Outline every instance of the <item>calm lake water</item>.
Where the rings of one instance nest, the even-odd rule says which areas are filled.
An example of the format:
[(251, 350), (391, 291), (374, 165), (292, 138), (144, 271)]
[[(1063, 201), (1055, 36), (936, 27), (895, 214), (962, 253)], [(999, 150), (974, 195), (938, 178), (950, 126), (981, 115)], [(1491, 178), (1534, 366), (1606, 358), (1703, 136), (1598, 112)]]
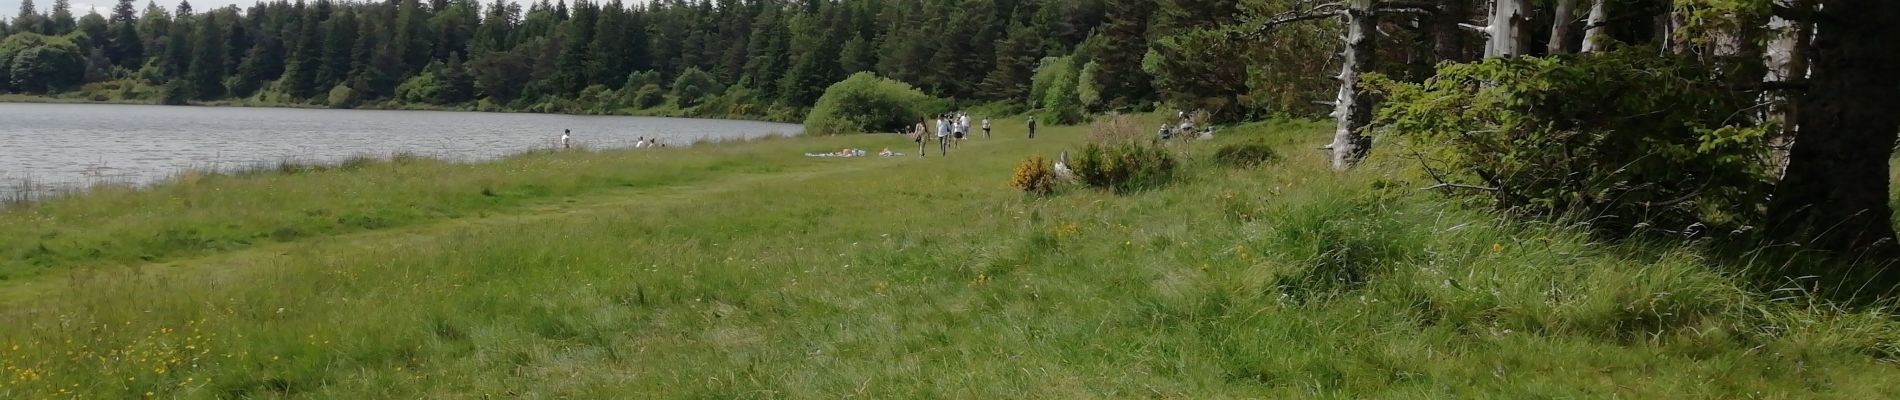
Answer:
[(357, 155), (384, 157), (400, 152), (436, 158), (467, 161), (488, 160), (529, 150), (555, 147), (563, 129), (572, 129), (577, 144), (595, 148), (631, 147), (641, 137), (656, 137), (669, 146), (686, 146), (699, 139), (751, 138), (771, 134), (795, 135), (803, 131), (800, 125), (746, 121), (642, 117), (493, 113), (113, 105), (0, 104), (0, 195), (22, 193), (22, 181), (40, 187), (69, 188), (104, 182), (146, 184), (188, 169), (223, 170), (271, 165), (284, 161), (333, 162)]

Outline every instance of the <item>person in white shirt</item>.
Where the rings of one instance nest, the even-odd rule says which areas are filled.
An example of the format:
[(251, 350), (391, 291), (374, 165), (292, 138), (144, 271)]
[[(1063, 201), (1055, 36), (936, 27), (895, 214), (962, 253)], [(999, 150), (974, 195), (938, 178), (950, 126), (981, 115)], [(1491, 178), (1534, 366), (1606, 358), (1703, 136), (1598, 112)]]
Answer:
[(571, 131), (565, 128), (563, 133), (559, 140), (560, 146), (564, 149), (571, 149)]
[(953, 129), (950, 123), (950, 118), (947, 116), (941, 116), (937, 121), (937, 130), (936, 135), (939, 142), (941, 155), (947, 155), (947, 151), (950, 143), (950, 136)]
[(959, 143), (970, 135), (971, 122), (968, 114), (960, 113), (957, 125), (959, 129), (958, 136)]

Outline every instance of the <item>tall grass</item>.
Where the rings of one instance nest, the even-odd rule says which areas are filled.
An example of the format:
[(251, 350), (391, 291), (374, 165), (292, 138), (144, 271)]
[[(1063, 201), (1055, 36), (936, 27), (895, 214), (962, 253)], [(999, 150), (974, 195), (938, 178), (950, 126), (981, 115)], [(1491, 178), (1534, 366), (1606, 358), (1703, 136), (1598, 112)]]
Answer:
[(357, 156), (337, 163), (313, 163), (288, 160), (246, 168), (185, 170), (164, 182), (141, 188), (119, 185), (100, 185), (83, 190), (84, 195), (21, 199), (0, 211), (0, 257), (0, 282), (79, 265), (160, 262), (184, 256), (233, 250), (315, 236), (408, 226), (427, 222), (481, 215), (486, 212), (609, 191), (658, 187), (796, 168), (804, 163), (794, 155), (770, 154), (762, 144), (728, 143), (685, 155), (675, 151), (618, 150), (532, 151), (491, 163), (456, 163), (400, 154), (384, 159)]
[[(268, 249), (200, 251), (167, 267), (80, 269), (1, 287), (0, 336), (0, 397), (132, 397), (471, 398), (475, 397), (592, 398), (1019, 398), (1582, 398), (1890, 398), (1900, 393), (1892, 362), (1900, 332), (1885, 309), (1846, 311), (1751, 291), (1695, 248), (1663, 243), (1602, 243), (1573, 227), (1509, 222), (1417, 193), (1379, 167), (1335, 175), (1311, 146), (1324, 140), (1324, 127), (1295, 124), (1232, 128), (1210, 144), (1179, 144), (1176, 150), (1201, 155), (1224, 143), (1263, 142), (1279, 147), (1284, 160), (1251, 170), (1193, 166), (1175, 186), (1124, 195), (1085, 190), (1038, 198), (1005, 187), (1013, 162), (1032, 154), (1049, 155), (1083, 141), (1082, 128), (1059, 128), (1028, 141), (1016, 132), (970, 142), (947, 157), (810, 159), (796, 155), (807, 148), (884, 147), (903, 139), (886, 136), (808, 138), (700, 147), (669, 153), (571, 153), (525, 156), (486, 165), (379, 164), (361, 169), (185, 182), (141, 192), (91, 194), (36, 209), (43, 219), (102, 213), (144, 223), (214, 227), (319, 204), (223, 199), (227, 212), (145, 222), (139, 208), (290, 190), (334, 202), (386, 195), (416, 197), (419, 204), (467, 195), (484, 182), (512, 194), (537, 180), (552, 180), (549, 193), (576, 193), (591, 186), (563, 173), (634, 178), (647, 169), (683, 176), (640, 190), (569, 196), (575, 203), (515, 203), (408, 225), (308, 235)], [(58, 232), (73, 235), (119, 225), (93, 224)], [(116, 209), (87, 203), (120, 195)], [(402, 199), (359, 207), (401, 207)]]

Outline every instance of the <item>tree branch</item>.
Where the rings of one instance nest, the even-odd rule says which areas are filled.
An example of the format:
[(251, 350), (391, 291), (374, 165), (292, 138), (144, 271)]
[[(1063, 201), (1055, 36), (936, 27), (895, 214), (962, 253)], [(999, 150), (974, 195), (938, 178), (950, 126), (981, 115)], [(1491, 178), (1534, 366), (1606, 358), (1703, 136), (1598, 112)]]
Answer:
[(1399, 9), (1414, 9), (1423, 10), (1429, 13), (1436, 13), (1437, 5), (1433, 2), (1429, 1), (1409, 0), (1388, 0), (1376, 5), (1376, 9), (1380, 10)]
[(1306, 10), (1290, 11), (1278, 14), (1264, 22), (1247, 35), (1253, 37), (1263, 37), (1268, 32), (1280, 26), (1304, 21), (1336, 17), (1345, 10), (1345, 3), (1333, 2), (1318, 5)]
[(1422, 190), (1455, 189), (1463, 189), (1484, 191), (1491, 192), (1498, 192), (1497, 188), (1461, 184), (1445, 183), (1442, 183), (1419, 189)]

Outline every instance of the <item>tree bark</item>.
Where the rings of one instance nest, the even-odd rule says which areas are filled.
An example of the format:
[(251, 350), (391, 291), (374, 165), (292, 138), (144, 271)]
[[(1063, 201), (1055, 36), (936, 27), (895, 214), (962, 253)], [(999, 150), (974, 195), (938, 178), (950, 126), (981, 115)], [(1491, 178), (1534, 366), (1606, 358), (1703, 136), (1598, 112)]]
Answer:
[(1575, 18), (1574, 9), (1578, 0), (1557, 0), (1555, 7), (1550, 39), (1547, 45), (1547, 52), (1552, 55), (1568, 53), (1568, 45), (1570, 30)]
[(1799, 97), (1801, 138), (1793, 144), (1785, 177), (1776, 187), (1770, 206), (1769, 234), (1814, 249), (1846, 253), (1868, 252), (1872, 255), (1893, 255), (1895, 232), (1892, 225), (1889, 159), (1900, 131), (1900, 113), (1892, 109), (1900, 100), (1900, 76), (1892, 69), (1900, 63), (1900, 54), (1890, 47), (1900, 39), (1900, 3), (1889, 0), (1824, 0), (1818, 14), (1808, 91)]
[(1611, 0), (1594, 0), (1586, 25), (1585, 35), (1580, 51), (1584, 53), (1596, 52), (1606, 44), (1602, 41), (1608, 40), (1606, 27), (1602, 25), (1607, 24), (1608, 16), (1605, 4)]
[(1334, 139), (1330, 147), (1332, 151), (1332, 167), (1336, 170), (1345, 170), (1361, 161), (1370, 151), (1371, 139), (1362, 132), (1370, 124), (1373, 104), (1369, 93), (1358, 87), (1361, 74), (1372, 70), (1374, 63), (1374, 48), (1372, 39), (1377, 23), (1372, 0), (1347, 0), (1343, 16), (1347, 29), (1343, 51), (1344, 61), (1339, 79), (1340, 85), (1333, 114), (1337, 123)]
[(1521, 54), (1523, 16), (1526, 9), (1526, 0), (1494, 0), (1488, 21), (1489, 25), (1482, 30), (1489, 36), (1486, 48), (1485, 58), (1513, 57)]
[(1665, 15), (1658, 16), (1658, 24), (1665, 39), (1666, 49), (1670, 54), (1688, 54), (1690, 50), (1690, 39), (1684, 32), (1688, 23), (1687, 10), (1673, 5), (1673, 2), (1665, 2), (1670, 4), (1666, 9)]
[[(1776, 15), (1771, 17), (1768, 24), (1769, 36), (1763, 56), (1765, 71), (1763, 81), (1767, 83), (1788, 83), (1805, 81), (1808, 75), (1807, 54), (1807, 45), (1810, 38), (1812, 24)], [(1798, 106), (1785, 91), (1763, 91), (1762, 102), (1769, 105), (1762, 121), (1778, 125), (1780, 129), (1768, 138), (1770, 146), (1769, 171), (1778, 180), (1786, 168), (1789, 148), (1798, 132)], [(1776, 4), (1795, 9), (1806, 9), (1806, 0), (1779, 0)]]
[(1432, 30), (1434, 45), (1434, 54), (1438, 62), (1466, 62), (1465, 49), (1465, 34), (1458, 24), (1466, 20), (1470, 13), (1468, 0), (1438, 0), (1438, 10), (1434, 17), (1434, 24)]

